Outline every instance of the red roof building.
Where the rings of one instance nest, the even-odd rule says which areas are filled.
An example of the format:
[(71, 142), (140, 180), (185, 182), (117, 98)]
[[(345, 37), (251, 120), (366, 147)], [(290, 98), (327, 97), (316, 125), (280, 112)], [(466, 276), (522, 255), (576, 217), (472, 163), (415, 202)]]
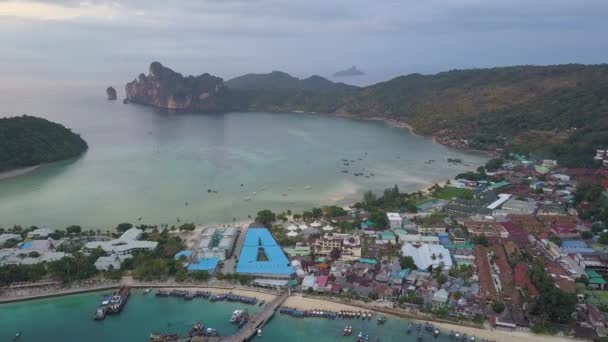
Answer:
[(514, 270), (514, 277), (515, 283), (518, 288), (523, 291), (527, 291), (528, 295), (532, 297), (536, 297), (540, 294), (538, 290), (531, 281), (528, 274), (529, 270), (528, 265), (522, 262), (518, 263)]

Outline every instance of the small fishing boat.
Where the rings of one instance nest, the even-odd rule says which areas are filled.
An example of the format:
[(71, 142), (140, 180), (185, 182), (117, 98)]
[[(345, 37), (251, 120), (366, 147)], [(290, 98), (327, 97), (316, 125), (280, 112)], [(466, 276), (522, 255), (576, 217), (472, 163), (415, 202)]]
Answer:
[(412, 325), (410, 324), (407, 329), (406, 332), (408, 335), (411, 334), (412, 329)]
[(265, 304), (265, 301), (263, 300), (257, 305), (261, 307), (262, 306)]
[(230, 323), (235, 323), (240, 320), (244, 313), (244, 310), (235, 310), (231, 316), (230, 321)]
[(435, 329), (434, 328), (433, 324), (432, 324), (428, 322), (426, 322), (425, 325), (425, 330), (429, 332), (431, 332)]
[(12, 341), (18, 341), (22, 335), (22, 334), (19, 330), (19, 333), (18, 331), (12, 339)]
[(308, 189), (306, 190), (311, 189), (312, 189), (312, 186), (305, 186), (304, 189)]
[(449, 335), (448, 335), (450, 339), (453, 339), (455, 337), (455, 333), (452, 329), (449, 333)]
[(257, 336), (260, 337), (262, 336), (262, 331), (263, 330), (259, 329), (257, 331)]
[(421, 334), (419, 334), (417, 340), (419, 341), (423, 341), (423, 335)]
[(151, 292), (151, 289), (149, 288), (145, 290), (144, 289), (144, 294), (147, 294)]
[(378, 325), (382, 325), (386, 323), (387, 318), (384, 316), (380, 316), (379, 318), (378, 316), (377, 323)]
[(435, 329), (433, 332), (434, 337), (438, 337), (440, 333), (438, 329)]

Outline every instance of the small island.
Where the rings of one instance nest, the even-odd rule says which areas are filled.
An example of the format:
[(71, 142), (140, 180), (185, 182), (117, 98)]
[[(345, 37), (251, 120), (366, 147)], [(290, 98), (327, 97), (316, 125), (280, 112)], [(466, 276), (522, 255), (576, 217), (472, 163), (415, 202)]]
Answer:
[(355, 66), (353, 66), (349, 68), (344, 70), (339, 71), (333, 74), (334, 77), (345, 77), (360, 76), (365, 74)]
[(113, 100), (111, 101), (117, 100), (117, 94), (115, 88), (114, 88), (111, 86), (106, 89), (107, 100)]
[(41, 164), (64, 160), (81, 155), (88, 147), (87, 143), (77, 134), (60, 124), (36, 117), (25, 116), (6, 118), (0, 118), (0, 179), (18, 175), (30, 170)]

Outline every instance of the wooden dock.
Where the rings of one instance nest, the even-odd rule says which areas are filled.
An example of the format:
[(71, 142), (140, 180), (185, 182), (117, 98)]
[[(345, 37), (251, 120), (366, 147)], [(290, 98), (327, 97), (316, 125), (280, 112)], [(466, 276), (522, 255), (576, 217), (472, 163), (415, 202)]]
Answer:
[(290, 292), (286, 291), (285, 292), (276, 297), (271, 303), (267, 303), (263, 311), (252, 316), (252, 319), (235, 334), (221, 339), (224, 342), (243, 342), (247, 341), (252, 337), (257, 334), (257, 330), (262, 328), (275, 313), (276, 311), (287, 298)]

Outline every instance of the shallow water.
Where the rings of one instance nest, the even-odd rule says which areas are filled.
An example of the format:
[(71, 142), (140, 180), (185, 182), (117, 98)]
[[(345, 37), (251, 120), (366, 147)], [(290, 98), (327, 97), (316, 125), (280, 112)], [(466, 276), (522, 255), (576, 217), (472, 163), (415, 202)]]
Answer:
[[(116, 316), (109, 316), (102, 322), (92, 320), (92, 316), (101, 298), (101, 293), (86, 294), (0, 305), (0, 341), (9, 340), (18, 330), (23, 333), (21, 341), (58, 341), (69, 342), (84, 341), (91, 342), (114, 341), (147, 341), (149, 334), (155, 332), (186, 334), (194, 322), (203, 321), (206, 326), (216, 328), (221, 336), (229, 335), (236, 331), (236, 327), (227, 321), (234, 309), (247, 309), (251, 312), (259, 311), (260, 307), (226, 302), (218, 302), (212, 303), (204, 299), (195, 299), (190, 301), (174, 298), (156, 298), (151, 294), (145, 295), (140, 291), (132, 294), (122, 313)], [(370, 335), (372, 341), (377, 338), (384, 342), (415, 341), (417, 334), (406, 335), (406, 330), (410, 322), (395, 318), (389, 318), (385, 324), (380, 326), (376, 324), (375, 317), (371, 320), (331, 320), (311, 318), (299, 319), (289, 317), (277, 313), (263, 329), (263, 336), (254, 338), (254, 341), (279, 341), (302, 342), (311, 341), (322, 342), (355, 340), (355, 335), (360, 331)], [(426, 332), (422, 332), (425, 341), (447, 341), (446, 332), (440, 338), (436, 339)], [(353, 326), (353, 336), (343, 337), (341, 332), (345, 325)]]
[[(88, 228), (110, 228), (121, 222), (135, 222), (141, 216), (141, 223), (176, 224), (177, 220), (201, 223), (218, 223), (244, 219), (262, 209), (285, 210), (303, 210), (316, 205), (345, 203), (359, 198), (365, 190), (379, 191), (396, 184), (403, 190), (415, 190), (478, 166), (485, 158), (479, 155), (460, 152), (437, 144), (430, 140), (381, 123), (317, 115), (287, 113), (169, 114), (147, 107), (105, 100), (105, 85), (76, 87), (0, 89), (1, 115), (7, 116), (25, 113), (44, 117), (61, 123), (81, 134), (90, 146), (89, 151), (79, 159), (42, 167), (24, 176), (0, 181), (0, 226), (33, 225), (62, 228), (76, 223)], [(446, 158), (461, 158), (465, 164), (448, 164)], [(365, 174), (356, 178), (357, 171)], [(341, 159), (348, 159), (347, 167)], [(424, 163), (432, 158), (435, 163)]]

